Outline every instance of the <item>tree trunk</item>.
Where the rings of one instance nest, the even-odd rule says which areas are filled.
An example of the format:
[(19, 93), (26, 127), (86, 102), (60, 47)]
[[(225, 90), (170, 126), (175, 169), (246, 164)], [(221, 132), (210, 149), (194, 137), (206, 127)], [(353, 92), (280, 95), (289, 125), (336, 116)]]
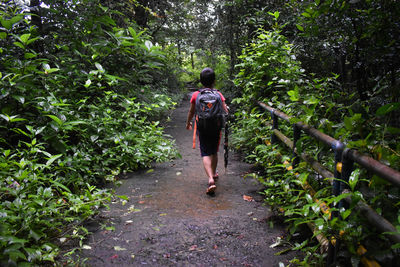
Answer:
[(139, 6), (138, 5), (135, 9), (135, 15), (134, 17), (136, 22), (140, 27), (145, 28), (147, 27), (148, 19), (148, 13), (145, 9), (145, 7), (148, 7), (149, 1), (150, 0), (138, 0)]
[[(42, 22), (40, 9), (41, 9), (39, 0), (31, 0), (30, 3), (30, 11), (33, 15), (31, 17), (31, 21), (34, 26), (36, 26), (38, 36), (42, 36), (43, 32), (43, 26)], [(44, 51), (43, 47), (43, 43), (39, 40), (37, 40), (34, 44), (34, 50), (37, 52), (42, 52)]]
[(235, 51), (233, 39), (234, 37), (233, 29), (232, 12), (232, 7), (230, 7), (229, 10), (229, 25), (230, 23), (229, 32), (229, 41), (230, 57), (230, 61), (229, 78), (231, 79), (233, 78), (235, 62)]
[(340, 60), (339, 64), (340, 70), (341, 80), (342, 88), (346, 88), (347, 86), (348, 79), (347, 78), (346, 58), (346, 56), (345, 54), (340, 56)]

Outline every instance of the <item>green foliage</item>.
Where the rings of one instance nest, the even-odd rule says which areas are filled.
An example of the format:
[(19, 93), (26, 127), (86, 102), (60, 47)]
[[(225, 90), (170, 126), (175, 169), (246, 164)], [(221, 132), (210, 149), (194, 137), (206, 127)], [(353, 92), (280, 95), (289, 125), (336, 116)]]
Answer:
[(192, 83), (196, 86), (200, 88), (202, 86), (200, 82), (200, 73), (205, 67), (209, 67), (213, 68), (216, 74), (216, 83), (215, 88), (221, 89), (225, 87), (225, 84), (228, 79), (228, 72), (227, 57), (223, 55), (216, 55), (209, 51), (195, 50), (192, 55), (187, 55), (184, 52), (181, 57), (182, 59), (182, 67), (185, 71), (179, 76), (180, 80), (186, 83)]
[[(382, 117), (398, 110), (397, 103), (387, 104), (378, 109), (375, 116), (371, 115), (370, 110), (365, 103), (354, 98), (354, 94), (343, 93), (337, 81), (338, 76), (319, 78), (312, 74), (307, 74), (301, 69), (296, 52), (279, 31), (269, 32), (259, 31), (255, 40), (244, 48), (238, 74), (235, 81), (236, 85), (243, 89), (241, 97), (233, 100), (240, 106), (235, 114), (237, 120), (232, 137), (234, 147), (244, 152), (247, 160), (256, 163), (259, 167), (259, 171), (251, 175), (265, 185), (265, 201), (275, 209), (277, 213), (284, 213), (286, 220), (289, 224), (290, 241), (294, 243), (292, 248), (302, 250), (306, 255), (303, 261), (296, 260), (292, 262), (305, 265), (318, 265), (324, 262), (323, 255), (316, 254), (320, 245), (312, 238), (321, 233), (329, 239), (333, 237), (342, 241), (340, 250), (349, 252), (338, 260), (344, 264), (361, 261), (355, 244), (363, 243), (369, 251), (383, 262), (396, 261), (396, 248), (390, 246), (386, 234), (380, 234), (373, 228), (363, 226), (367, 223), (361, 214), (356, 213), (353, 208), (359, 200), (365, 201), (396, 226), (398, 226), (398, 206), (400, 194), (398, 188), (394, 188), (382, 179), (371, 175), (364, 169), (355, 170), (347, 183), (352, 193), (336, 197), (331, 195), (331, 182), (322, 179), (313, 171), (303, 163), (294, 171), (290, 165), (290, 156), (292, 152), (285, 150), (284, 145), (271, 145), (269, 141), (272, 132), (266, 122), (269, 116), (260, 114), (260, 109), (254, 107), (254, 101), (263, 101), (293, 117), (290, 123), (302, 121), (346, 143), (348, 147), (352, 147), (371, 155), (394, 168), (399, 168), (398, 137), (392, 133), (397, 131), (383, 122)], [(296, 148), (299, 153), (308, 153), (332, 170), (334, 165), (332, 151), (310, 138), (302, 137)], [(311, 223), (317, 228), (306, 240), (299, 243), (294, 234), (299, 231), (304, 231), (303, 226)], [(351, 197), (353, 201), (351, 206), (346, 209), (335, 207), (343, 197)], [(292, 126), (280, 120), (279, 129), (287, 136), (292, 136)], [(331, 212), (338, 212), (344, 220), (330, 219)], [(317, 192), (309, 191), (310, 184)], [(376, 243), (380, 244), (383, 249), (377, 249)], [(321, 204), (330, 208), (329, 213)]]
[[(46, 19), (53, 18), (49, 23), (50, 31), (42, 35), (29, 19), (28, 15), (17, 8), (11, 10), (1, 5), (0, 52), (0, 173), (0, 265), (27, 265), (54, 262), (59, 252), (58, 243), (73, 239), (79, 239), (81, 244), (88, 231), (81, 226), (82, 221), (91, 217), (111, 199), (112, 192), (100, 188), (107, 182), (113, 182), (118, 174), (149, 166), (156, 161), (164, 161), (179, 156), (171, 139), (165, 135), (158, 121), (175, 104), (169, 82), (174, 79), (168, 60), (174, 57), (151, 43), (150, 37), (133, 23), (125, 28), (117, 27), (112, 18), (115, 14), (112, 10), (104, 8), (96, 1), (85, 1), (64, 8), (66, 16), (56, 15), (61, 11), (53, 9), (59, 2), (50, 3)], [(78, 9), (80, 13), (78, 18), (71, 14)]]
[(295, 59), (295, 55), (292, 51), (292, 47), (282, 35), (275, 31), (267, 32), (263, 30), (259, 30), (255, 41), (245, 47), (240, 58), (242, 62), (236, 66), (241, 69), (240, 70), (235, 80), (235, 84), (243, 89), (243, 96), (245, 97), (242, 101), (245, 103), (252, 103), (254, 100), (267, 98), (272, 99), (277, 96), (286, 96), (286, 91), (295, 87), (299, 80), (303, 71), (298, 63)]

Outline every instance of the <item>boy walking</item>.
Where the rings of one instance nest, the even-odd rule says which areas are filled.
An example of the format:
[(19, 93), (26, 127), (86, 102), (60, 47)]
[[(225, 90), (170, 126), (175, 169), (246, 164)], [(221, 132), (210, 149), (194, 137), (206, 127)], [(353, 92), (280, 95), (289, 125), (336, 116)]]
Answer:
[(223, 115), (229, 113), (226, 105), (224, 96), (217, 90), (213, 88), (215, 84), (215, 72), (210, 68), (204, 68), (200, 75), (200, 81), (204, 87), (204, 88), (194, 93), (190, 101), (191, 105), (188, 114), (186, 124), (186, 129), (191, 130), (192, 128), (192, 119), (196, 114), (195, 123), (196, 123), (195, 130), (198, 136), (200, 145), (200, 151), (202, 158), (204, 169), (208, 178), (208, 187), (206, 193), (211, 194), (215, 192), (216, 188), (215, 182), (218, 178), (217, 168), (218, 160), (218, 151), (221, 134), (221, 129), (223, 126)]

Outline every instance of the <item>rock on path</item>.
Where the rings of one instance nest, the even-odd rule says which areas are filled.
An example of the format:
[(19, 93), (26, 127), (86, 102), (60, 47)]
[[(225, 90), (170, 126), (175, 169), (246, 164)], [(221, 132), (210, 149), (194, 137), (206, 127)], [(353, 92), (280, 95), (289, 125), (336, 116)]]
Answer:
[[(103, 210), (99, 216), (104, 219), (101, 225), (97, 225), (95, 231), (87, 240), (83, 251), (80, 257), (87, 258), (86, 265), (91, 266), (236, 266), (279, 266), (279, 262), (283, 262), (286, 266), (295, 254), (291, 253), (278, 256), (273, 255), (286, 247), (269, 248), (277, 238), (285, 233), (281, 224), (270, 229), (268, 219), (271, 215), (268, 208), (263, 205), (262, 198), (257, 192), (261, 187), (252, 180), (243, 178), (244, 174), (249, 171), (250, 166), (238, 160), (235, 155), (231, 155), (227, 173), (223, 169), (223, 150), (221, 145), (219, 156), (220, 175), (215, 196), (211, 197), (205, 194), (207, 182), (198, 149), (192, 149), (192, 133), (184, 128), (189, 105), (188, 100), (184, 100), (181, 106), (174, 110), (171, 122), (166, 125), (166, 132), (175, 139), (182, 158), (166, 163), (155, 165), (153, 169), (132, 173), (122, 180), (122, 185), (116, 189), (116, 194), (129, 196), (129, 200), (125, 205), (121, 199), (110, 205), (110, 210)], [(250, 196), (254, 201), (244, 200), (243, 195)], [(105, 229), (111, 226), (116, 230)]]

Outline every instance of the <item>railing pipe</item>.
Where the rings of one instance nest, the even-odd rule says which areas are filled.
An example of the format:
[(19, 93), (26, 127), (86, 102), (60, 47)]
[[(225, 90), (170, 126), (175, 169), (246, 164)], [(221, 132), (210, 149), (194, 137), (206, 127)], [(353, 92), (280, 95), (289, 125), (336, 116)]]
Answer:
[(262, 107), (267, 110), (272, 114), (272, 113), (277, 115), (279, 117), (289, 122), (290, 118), (289, 116), (282, 112), (274, 108), (273, 108), (266, 104), (262, 102), (258, 101), (257, 103)]
[[(386, 232), (397, 232), (396, 228), (388, 221), (380, 215), (369, 206), (360, 199), (354, 208), (362, 213), (367, 219), (370, 223), (383, 233)], [(311, 156), (305, 153), (301, 153), (301, 158), (311, 166), (314, 170), (320, 174), (326, 179), (333, 178), (334, 174), (328, 170)], [(285, 144), (289, 147), (293, 149), (294, 142), (278, 130), (274, 130), (274, 134)], [(400, 242), (400, 234), (389, 234), (385, 236), (395, 244)], [(352, 200), (350, 196), (343, 199), (348, 203), (346, 204), (351, 204)], [(346, 189), (341, 193), (347, 193), (351, 192)], [(342, 172), (346, 172), (344, 165), (342, 171)], [(342, 153), (345, 155), (347, 151), (346, 150)]]
[(400, 172), (397, 171), (387, 166), (372, 158), (365, 155), (364, 155), (356, 150), (352, 149), (351, 148), (348, 152), (347, 150), (346, 156), (355, 162), (356, 162), (368, 170), (374, 173), (388, 181), (400, 187)]
[[(298, 127), (311, 136), (331, 147), (334, 148), (338, 141), (330, 136), (323, 133), (312, 127), (301, 122), (297, 122), (296, 125)], [(263, 108), (267, 110), (272, 114), (286, 121), (290, 122), (291, 117), (280, 111), (269, 106), (262, 102), (258, 102), (259, 105)]]
[[(348, 158), (359, 164), (364, 167), (368, 170), (374, 173), (395, 185), (400, 187), (400, 172), (397, 171), (355, 150), (350, 149), (347, 153)], [(339, 141), (323, 133), (312, 127), (301, 122), (297, 122), (296, 124), (300, 129), (304, 131), (309, 135), (324, 143), (329, 146), (335, 151), (337, 145)], [(273, 114), (289, 122), (290, 122), (290, 117), (282, 112), (271, 107), (262, 102), (258, 102), (259, 105)]]
[[(363, 214), (369, 222), (371, 222), (381, 233), (390, 232), (394, 233), (397, 232), (396, 228), (388, 221), (380, 215), (367, 204), (361, 200), (356, 204), (355, 208)], [(400, 234), (386, 234), (388, 235), (385, 235), (392, 243), (397, 244), (395, 243), (400, 243)], [(350, 196), (345, 198), (346, 202), (351, 203), (351, 198)], [(348, 193), (352, 191), (346, 190), (345, 189), (344, 193)]]
[(339, 141), (323, 133), (312, 127), (301, 122), (297, 122), (296, 124), (305, 132), (309, 135), (322, 142), (327, 145), (333, 149), (336, 149), (336, 147)]

